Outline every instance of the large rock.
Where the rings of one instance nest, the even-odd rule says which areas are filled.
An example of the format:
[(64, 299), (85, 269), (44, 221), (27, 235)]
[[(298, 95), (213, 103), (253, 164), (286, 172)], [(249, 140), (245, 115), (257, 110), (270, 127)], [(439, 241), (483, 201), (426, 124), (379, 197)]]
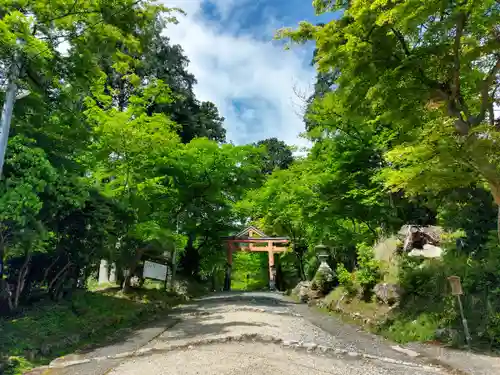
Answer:
[(397, 284), (385, 283), (378, 283), (374, 288), (374, 292), (376, 297), (379, 302), (382, 302), (388, 305), (393, 305), (399, 302), (401, 298), (403, 291), (401, 287)]
[(409, 252), (414, 249), (422, 249), (425, 244), (437, 246), (440, 244), (443, 232), (442, 228), (435, 226), (426, 226), (408, 225), (404, 225), (397, 234), (402, 238), (404, 243), (403, 248), (403, 252)]
[(459, 339), (460, 336), (458, 331), (454, 329), (448, 328), (440, 328), (435, 331), (435, 337), (438, 341), (452, 343), (456, 343)]
[(408, 254), (408, 256), (413, 257), (433, 258), (441, 258), (443, 253), (443, 251), (440, 247), (429, 244), (424, 244), (422, 249), (412, 249)]
[(307, 303), (313, 300), (321, 297), (319, 291), (314, 289), (313, 284), (312, 282), (308, 281), (302, 281), (292, 290), (292, 294), (297, 297), (302, 303)]

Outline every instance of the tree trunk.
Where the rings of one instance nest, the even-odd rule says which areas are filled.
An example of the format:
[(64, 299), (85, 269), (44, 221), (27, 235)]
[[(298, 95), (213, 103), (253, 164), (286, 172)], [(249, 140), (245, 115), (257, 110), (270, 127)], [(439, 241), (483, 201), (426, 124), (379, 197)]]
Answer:
[(134, 258), (133, 262), (130, 267), (129, 267), (127, 276), (126, 276), (123, 284), (122, 291), (124, 293), (130, 293), (131, 287), (131, 279), (134, 275), (134, 273), (140, 260), (141, 260), (142, 256), (144, 253), (145, 249), (138, 249)]
[(44, 277), (42, 283), (42, 285), (46, 283), (48, 278), (49, 273), (51, 270), (56, 264), (60, 257), (60, 255), (58, 255), (44, 272)]
[(295, 254), (297, 258), (299, 269), (299, 276), (301, 280), (301, 281), (305, 281), (306, 277), (304, 267), (303, 260), (305, 252), (304, 248), (302, 246), (294, 245), (293, 248)]
[[(0, 303), (6, 302), (9, 311), (13, 311), (12, 301), (9, 288), (7, 281), (4, 277), (4, 267), (5, 267), (4, 263), (5, 245), (3, 233), (0, 233)], [(0, 307), (0, 311), (2, 310)]]
[(64, 283), (69, 272), (69, 268), (70, 267), (66, 268), (63, 274), (59, 276), (59, 277), (53, 288), (53, 298), (57, 301), (58, 301), (62, 298), (63, 294)]
[(59, 279), (66, 274), (67, 269), (68, 270), (72, 263), (69, 261), (56, 275), (51, 281), (49, 284), (48, 289), (49, 293), (51, 293), (53, 298), (57, 299), (57, 296), (58, 292), (57, 288), (60, 283), (59, 284)]
[(211, 291), (215, 292), (216, 290), (216, 269), (214, 268), (212, 269), (211, 280)]
[(31, 253), (28, 251), (25, 257), (25, 260), (20, 270), (14, 295), (13, 308), (16, 310), (19, 304), (19, 299), (21, 294), (24, 289), (26, 276), (28, 272), (29, 268), (29, 263), (31, 259)]
[[(13, 307), (11, 295), (9, 288), (9, 286), (6, 280), (2, 278), (1, 280), (0, 278), (0, 302), (5, 301), (8, 307), (8, 310), (11, 311), (14, 309)], [(0, 311), (2, 310), (1, 308)]]
[(299, 252), (295, 252), (298, 261), (299, 271), (299, 276), (302, 282), (306, 280), (306, 277), (303, 262), (303, 254), (299, 254)]

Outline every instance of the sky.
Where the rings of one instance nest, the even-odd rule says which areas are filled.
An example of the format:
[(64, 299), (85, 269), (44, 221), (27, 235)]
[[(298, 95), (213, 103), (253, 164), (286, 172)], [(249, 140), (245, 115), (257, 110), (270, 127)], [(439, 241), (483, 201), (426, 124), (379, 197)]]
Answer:
[(194, 89), (198, 99), (215, 103), (225, 120), (228, 141), (237, 144), (245, 144), (276, 136), (290, 145), (308, 146), (308, 142), (299, 136), (304, 130), (302, 116), (304, 105), (301, 97), (312, 92), (315, 74), (311, 62), (313, 45), (297, 46), (285, 51), (282, 42), (272, 40), (275, 31), (282, 27), (295, 27), (301, 19), (317, 22), (310, 0), (164, 0), (165, 6), (182, 8), (188, 15), (178, 16), (179, 24), (169, 25), (165, 32), (172, 42), (181, 45), (190, 61), (188, 70), (195, 75), (198, 83)]

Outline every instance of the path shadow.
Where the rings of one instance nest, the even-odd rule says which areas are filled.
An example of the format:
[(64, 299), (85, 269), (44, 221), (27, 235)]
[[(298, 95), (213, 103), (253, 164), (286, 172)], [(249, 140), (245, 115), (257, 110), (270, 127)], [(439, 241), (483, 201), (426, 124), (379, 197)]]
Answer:
[(162, 336), (158, 340), (167, 342), (171, 341), (182, 340), (198, 337), (209, 336), (216, 336), (231, 332), (231, 328), (240, 327), (271, 327), (271, 325), (264, 323), (255, 323), (243, 321), (234, 321), (223, 323), (215, 323), (203, 324), (201, 319), (190, 320), (190, 325), (189, 329), (177, 330), (170, 331), (175, 334), (172, 336)]
[(230, 304), (230, 305), (270, 309), (273, 309), (281, 307), (288, 307), (297, 304), (297, 302), (285, 300), (284, 297), (278, 294), (248, 292), (224, 292), (200, 298), (189, 303), (183, 308), (184, 311), (195, 310), (202, 307), (204, 308), (212, 306)]

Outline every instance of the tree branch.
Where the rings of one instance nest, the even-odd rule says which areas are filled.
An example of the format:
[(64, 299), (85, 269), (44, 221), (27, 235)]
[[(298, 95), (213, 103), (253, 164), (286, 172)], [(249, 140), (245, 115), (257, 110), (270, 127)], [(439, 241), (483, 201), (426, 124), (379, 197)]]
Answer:
[(458, 16), (454, 45), (453, 49), (454, 55), (454, 61), (453, 80), (451, 100), (456, 100), (460, 94), (460, 72), (461, 68), (460, 63), (461, 38), (463, 34), (464, 29), (467, 17), (465, 13), (461, 12)]
[(481, 108), (479, 114), (470, 122), (474, 125), (481, 123), (484, 119), (489, 106), (490, 100), (489, 90), (491, 85), (493, 84), (497, 74), (500, 70), (500, 54), (497, 55), (497, 59), (495, 64), (481, 84)]
[(391, 31), (394, 33), (407, 57), (410, 57), (411, 53), (405, 40), (403, 35), (397, 30), (395, 28), (391, 27)]

